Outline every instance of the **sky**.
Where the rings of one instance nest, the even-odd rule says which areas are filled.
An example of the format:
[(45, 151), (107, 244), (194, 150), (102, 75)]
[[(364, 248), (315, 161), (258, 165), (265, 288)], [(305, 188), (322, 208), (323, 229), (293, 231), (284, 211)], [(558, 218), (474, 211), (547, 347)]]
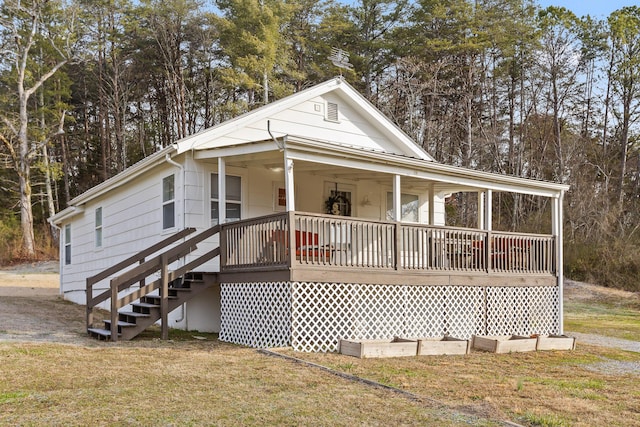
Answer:
[(588, 14), (594, 18), (604, 19), (612, 12), (626, 6), (640, 5), (640, 1), (636, 0), (538, 0), (537, 2), (541, 8), (545, 8), (549, 6), (561, 6), (570, 10), (580, 17)]

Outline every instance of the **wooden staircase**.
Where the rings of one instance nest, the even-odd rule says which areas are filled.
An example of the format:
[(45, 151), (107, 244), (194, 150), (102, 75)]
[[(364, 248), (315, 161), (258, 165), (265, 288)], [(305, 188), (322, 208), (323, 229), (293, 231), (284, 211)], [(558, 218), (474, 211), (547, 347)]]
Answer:
[[(149, 294), (140, 298), (138, 302), (130, 304), (131, 310), (119, 310), (117, 318), (117, 331), (119, 339), (130, 340), (161, 319), (161, 296), (157, 294)], [(186, 302), (212, 286), (216, 281), (216, 273), (190, 272), (170, 283), (168, 287), (168, 311), (171, 312)], [(111, 340), (111, 318), (103, 320), (104, 328), (87, 327), (89, 335), (100, 340)]]
[[(194, 232), (193, 228), (183, 230), (138, 253), (92, 277), (87, 278), (87, 333), (96, 339), (116, 341), (120, 339), (129, 340), (160, 320), (162, 331), (162, 339), (168, 339), (168, 314), (186, 302), (217, 283), (217, 273), (193, 272), (195, 268), (220, 255), (219, 247), (205, 253), (175, 270), (169, 270), (169, 265), (180, 259), (185, 257), (197, 249), (197, 244), (220, 232), (220, 226), (215, 226), (176, 245), (176, 242)], [(93, 312), (96, 306), (110, 299), (110, 309), (109, 318), (103, 320), (103, 327), (96, 327), (93, 323)], [(96, 296), (93, 295), (94, 286), (109, 277), (109, 289)], [(146, 280), (152, 275), (156, 277), (159, 272), (161, 277), (147, 284)], [(113, 276), (121, 271), (119, 276)], [(131, 306), (130, 310), (123, 309)]]

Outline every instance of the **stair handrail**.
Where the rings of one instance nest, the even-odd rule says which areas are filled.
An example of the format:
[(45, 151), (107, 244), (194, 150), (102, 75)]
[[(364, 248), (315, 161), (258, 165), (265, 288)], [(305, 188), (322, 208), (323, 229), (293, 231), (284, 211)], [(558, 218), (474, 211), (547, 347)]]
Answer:
[(86, 317), (87, 328), (93, 323), (93, 309), (101, 301), (96, 301), (93, 296), (93, 286), (116, 273), (136, 263), (143, 263), (146, 257), (163, 249), (167, 246), (193, 233), (197, 230), (192, 227), (181, 230), (125, 259), (110, 267), (92, 276), (86, 278), (86, 306), (87, 310)]
[[(197, 244), (220, 232), (220, 226), (216, 225), (177, 245), (170, 248), (148, 260), (143, 259), (194, 232), (195, 228), (185, 229), (175, 234), (102, 272), (87, 279), (87, 329), (93, 322), (93, 308), (98, 304), (111, 298), (111, 337), (112, 341), (117, 341), (117, 312), (119, 308), (159, 288), (164, 281), (169, 282), (219, 255), (220, 248), (216, 247), (174, 271), (168, 271), (168, 265), (197, 249)], [(110, 288), (95, 297), (92, 296), (93, 285), (98, 282), (137, 262), (141, 262), (138, 266), (134, 267), (118, 276), (113, 276), (110, 280)], [(137, 282), (141, 282), (141, 288), (119, 299), (118, 292), (131, 286)], [(161, 278), (149, 284), (144, 284), (144, 278), (161, 270)], [(162, 323), (164, 336), (167, 322), (165, 317)], [(162, 289), (161, 296), (166, 300), (166, 290)]]
[(117, 341), (117, 330), (118, 310), (130, 302), (127, 297), (118, 298), (118, 292), (131, 286), (142, 278), (160, 271), (161, 277), (148, 286), (141, 287), (136, 293), (140, 298), (160, 287), (161, 307), (161, 339), (168, 339), (168, 283), (181, 275), (175, 274), (178, 270), (186, 272), (203, 264), (221, 253), (219, 247), (212, 249), (184, 266), (174, 271), (168, 269), (169, 264), (195, 250), (200, 242), (220, 232), (220, 225), (215, 225), (178, 245), (162, 253), (118, 277), (111, 279), (110, 293), (111, 301), (111, 341)]

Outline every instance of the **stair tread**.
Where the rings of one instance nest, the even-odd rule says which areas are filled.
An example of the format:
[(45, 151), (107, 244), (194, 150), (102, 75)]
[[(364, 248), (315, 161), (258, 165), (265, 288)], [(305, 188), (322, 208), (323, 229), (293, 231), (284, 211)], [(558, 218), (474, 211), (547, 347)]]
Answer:
[(98, 335), (107, 336), (111, 336), (111, 331), (106, 329), (98, 328), (87, 328), (87, 330), (89, 333), (93, 333)]
[(134, 317), (150, 317), (150, 314), (144, 313), (135, 312), (131, 311), (119, 311), (119, 314)]
[(148, 303), (142, 302), (135, 302), (131, 304), (133, 306), (149, 308), (159, 308), (160, 306), (161, 305)]
[[(125, 327), (133, 327), (137, 325), (134, 323), (127, 322), (120, 320), (118, 320), (117, 323), (118, 326)], [(110, 325), (111, 324), (111, 320), (109, 319), (105, 319), (104, 322), (106, 326), (106, 324)]]
[[(142, 298), (151, 299), (160, 299), (161, 297), (157, 295), (147, 295)], [(168, 298), (169, 299), (178, 299), (178, 297), (177, 296), (173, 296), (169, 295)]]

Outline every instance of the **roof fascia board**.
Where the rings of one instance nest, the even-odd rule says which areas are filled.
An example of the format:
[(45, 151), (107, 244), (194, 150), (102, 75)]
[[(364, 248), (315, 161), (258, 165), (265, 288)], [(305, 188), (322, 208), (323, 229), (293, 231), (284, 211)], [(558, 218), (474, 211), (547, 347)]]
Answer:
[[(194, 151), (194, 159), (204, 159), (242, 155), (247, 154), (252, 154), (280, 150), (273, 140), (263, 140), (265, 141), (260, 141), (230, 146), (200, 150)], [(279, 141), (282, 141), (282, 138), (278, 138)]]
[(539, 188), (534, 188), (506, 183), (481, 180), (474, 178), (446, 175), (433, 171), (421, 170), (405, 167), (407, 166), (376, 163), (367, 162), (350, 158), (338, 158), (311, 153), (291, 150), (288, 154), (288, 157), (294, 160), (298, 160), (321, 163), (334, 166), (339, 166), (356, 169), (371, 170), (392, 175), (398, 175), (407, 177), (418, 178), (431, 181), (442, 182), (452, 185), (478, 189), (479, 190), (488, 190), (526, 194), (553, 198), (558, 196), (558, 192), (551, 190)]
[[(427, 170), (449, 176), (458, 176), (462, 178), (473, 180), (471, 186), (478, 188), (492, 189), (491, 184), (498, 182), (504, 185), (513, 185), (520, 189), (538, 189), (546, 193), (551, 192), (559, 194), (570, 189), (568, 185), (510, 176), (447, 165), (437, 162), (426, 162), (422, 160), (408, 157), (399, 158), (380, 152), (362, 150), (349, 147), (331, 145), (318, 141), (310, 142), (289, 138), (289, 148), (295, 142), (301, 149), (323, 155), (331, 151), (338, 152), (341, 157), (347, 155), (354, 158), (369, 158), (378, 162), (396, 165), (395, 167), (404, 168), (411, 166), (410, 170)], [(478, 180), (486, 184), (478, 185)]]

